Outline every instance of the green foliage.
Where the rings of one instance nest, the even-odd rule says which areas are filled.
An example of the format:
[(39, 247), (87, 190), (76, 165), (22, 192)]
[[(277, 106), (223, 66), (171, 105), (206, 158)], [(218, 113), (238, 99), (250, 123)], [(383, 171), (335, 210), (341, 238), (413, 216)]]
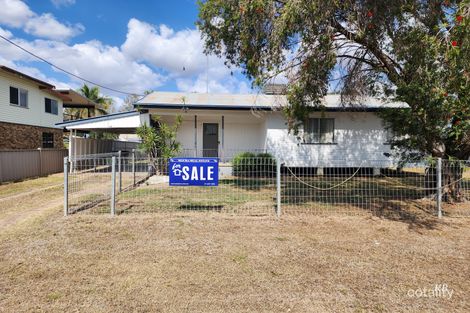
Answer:
[(140, 148), (147, 154), (150, 162), (157, 171), (165, 171), (164, 162), (159, 161), (159, 159), (165, 160), (175, 156), (180, 151), (181, 147), (180, 143), (176, 140), (177, 132), (182, 122), (182, 117), (178, 115), (175, 119), (174, 123), (170, 125), (162, 121), (160, 117), (156, 116), (152, 116), (152, 119), (157, 127), (153, 127), (145, 124), (137, 128), (136, 132), (141, 140)]
[(80, 93), (85, 97), (98, 105), (95, 110), (95, 114), (104, 115), (111, 113), (113, 104), (113, 100), (110, 98), (105, 96), (101, 96), (99, 87), (95, 86), (90, 88), (88, 85), (84, 84), (78, 91)]
[[(95, 86), (91, 87), (85, 84), (77, 91), (83, 96), (97, 104), (97, 105), (93, 112), (92, 111), (92, 116), (101, 115), (105, 115), (112, 112), (113, 100), (108, 97), (101, 96), (99, 87)], [(75, 119), (89, 118), (87, 111), (83, 109), (77, 109), (69, 108), (65, 110), (65, 113), (71, 116)], [(95, 132), (90, 132), (90, 138), (99, 139), (103, 139), (116, 140), (119, 136), (116, 134), (111, 133)]]
[(271, 154), (267, 153), (262, 153), (256, 154), (249, 152), (244, 152), (236, 155), (233, 159), (233, 175), (235, 176), (248, 177), (252, 176), (261, 177), (272, 177), (275, 173), (276, 160)]
[(290, 130), (296, 133), (311, 111), (321, 109), (321, 101), (331, 87), (340, 94), (344, 105), (357, 105), (365, 96), (376, 96), (388, 101), (401, 101), (409, 105), (409, 109), (383, 111), (382, 115), (391, 131), (398, 136), (391, 144), (400, 150), (404, 159), (427, 155), (437, 157), (466, 159), (470, 157), (470, 61), (469, 28), (470, 1), (403, 0), (397, 1), (336, 1), (308, 0), (288, 1), (266, 0), (205, 0), (199, 2), (200, 10), (198, 24), (205, 40), (206, 51), (224, 57), (228, 66), (241, 67), (248, 78), (253, 80), (255, 85), (263, 85), (280, 74), (287, 77), (289, 106), (284, 109)]

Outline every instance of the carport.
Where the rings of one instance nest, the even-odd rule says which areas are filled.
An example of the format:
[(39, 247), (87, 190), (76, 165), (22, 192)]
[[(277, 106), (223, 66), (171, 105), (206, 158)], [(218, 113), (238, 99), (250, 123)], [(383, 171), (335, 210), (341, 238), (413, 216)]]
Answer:
[(93, 139), (83, 138), (77, 137), (77, 132), (102, 132), (118, 134), (135, 134), (137, 128), (145, 123), (150, 125), (150, 114), (137, 111), (129, 111), (77, 120), (68, 121), (56, 124), (56, 126), (60, 127), (69, 132), (69, 158), (74, 159), (80, 155), (87, 154), (108, 153), (120, 150), (132, 150), (137, 144), (133, 142)]

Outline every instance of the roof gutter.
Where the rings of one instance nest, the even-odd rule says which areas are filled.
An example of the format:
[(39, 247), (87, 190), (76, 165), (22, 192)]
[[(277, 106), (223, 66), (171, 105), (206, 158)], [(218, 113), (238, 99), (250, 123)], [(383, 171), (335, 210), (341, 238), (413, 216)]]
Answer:
[(58, 123), (55, 124), (56, 126), (61, 127), (73, 126), (78, 125), (85, 124), (91, 122), (97, 122), (102, 121), (111, 120), (117, 117), (122, 117), (139, 115), (142, 113), (138, 111), (131, 111), (129, 112), (122, 112), (111, 114), (94, 117), (92, 117), (84, 119), (74, 120)]

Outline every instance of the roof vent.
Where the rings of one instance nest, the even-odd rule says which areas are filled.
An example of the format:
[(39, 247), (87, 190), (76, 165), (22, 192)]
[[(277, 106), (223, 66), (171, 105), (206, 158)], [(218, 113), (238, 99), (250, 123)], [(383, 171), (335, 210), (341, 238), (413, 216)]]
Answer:
[(287, 88), (286, 84), (268, 84), (266, 85), (265, 85), (263, 90), (264, 94), (269, 95), (285, 95), (286, 93)]

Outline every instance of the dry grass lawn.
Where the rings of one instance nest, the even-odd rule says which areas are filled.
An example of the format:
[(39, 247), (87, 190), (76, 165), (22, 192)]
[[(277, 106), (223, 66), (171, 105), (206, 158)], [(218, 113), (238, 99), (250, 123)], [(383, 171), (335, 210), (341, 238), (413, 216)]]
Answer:
[[(270, 215), (260, 216), (245, 216), (220, 213), (174, 211), (149, 214), (125, 214), (112, 218), (107, 214), (77, 214), (64, 218), (62, 214), (62, 189), (55, 186), (54, 176), (9, 185), (15, 192), (0, 188), (0, 234), (0, 312), (297, 312), (470, 312), (470, 244), (470, 220), (453, 218), (435, 219), (428, 214), (379, 217), (367, 213), (350, 217), (339, 215), (318, 216), (306, 215), (295, 216), (286, 214), (279, 220)], [(453, 292), (452, 297), (410, 297), (409, 292), (432, 288), (445, 283)]]
[[(25, 225), (0, 235), (0, 312), (466, 312), (470, 311), (469, 295), (470, 259), (470, 225), (466, 219), (445, 219), (441, 222), (415, 223), (382, 219), (375, 217), (285, 217), (280, 220), (269, 217), (245, 217), (196, 212), (181, 214), (124, 215), (113, 218), (102, 215), (76, 215), (64, 218), (57, 209)], [(409, 290), (431, 288), (436, 284), (447, 284), (454, 293), (452, 298), (414, 298), (408, 296)]]

